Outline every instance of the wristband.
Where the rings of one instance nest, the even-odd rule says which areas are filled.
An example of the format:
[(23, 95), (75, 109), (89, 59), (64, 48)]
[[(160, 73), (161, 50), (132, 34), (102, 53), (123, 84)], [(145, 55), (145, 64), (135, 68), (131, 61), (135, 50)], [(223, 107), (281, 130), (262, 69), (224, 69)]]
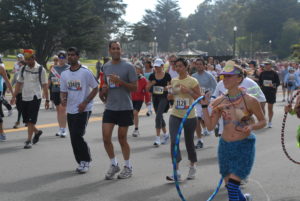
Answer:
[(207, 105), (202, 105), (201, 104), (202, 108), (207, 108), (209, 106)]

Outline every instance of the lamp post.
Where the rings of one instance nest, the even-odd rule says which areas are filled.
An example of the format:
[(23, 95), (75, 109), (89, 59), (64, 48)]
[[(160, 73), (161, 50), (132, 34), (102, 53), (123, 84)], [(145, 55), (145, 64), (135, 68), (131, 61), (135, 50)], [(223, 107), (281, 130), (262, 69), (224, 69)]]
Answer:
[(185, 37), (186, 35), (186, 46), (185, 44), (187, 50), (188, 48), (188, 41), (189, 33), (186, 33)]
[(157, 41), (156, 43), (157, 37), (155, 35), (154, 40), (154, 56), (158, 55), (157, 54)]
[(234, 34), (233, 47), (233, 57), (237, 56), (235, 55), (236, 49), (236, 38), (237, 26), (234, 26), (233, 29)]
[(269, 40), (269, 49), (271, 55), (272, 53), (272, 40)]

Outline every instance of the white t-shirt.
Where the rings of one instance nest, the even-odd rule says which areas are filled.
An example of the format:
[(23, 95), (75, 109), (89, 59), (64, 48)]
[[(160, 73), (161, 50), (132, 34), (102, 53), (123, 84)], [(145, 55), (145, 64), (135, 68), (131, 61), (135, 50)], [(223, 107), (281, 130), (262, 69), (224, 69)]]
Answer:
[[(71, 69), (66, 70), (62, 72), (61, 76), (60, 85), (60, 91), (62, 92), (66, 92), (68, 93), (67, 98), (67, 113), (71, 114), (75, 114), (79, 113), (78, 108), (79, 104), (83, 102), (87, 97), (90, 93), (90, 88), (94, 89), (98, 87), (98, 83), (95, 78), (91, 71), (86, 68), (85, 66), (81, 66), (78, 70), (75, 71), (71, 71)], [(86, 107), (84, 112), (91, 111), (92, 109), (93, 101), (90, 101)]]
[[(240, 85), (239, 87), (246, 90), (247, 93), (255, 97), (260, 102), (266, 102), (266, 99), (263, 93), (257, 83), (251, 79), (247, 77), (246, 77)], [(227, 89), (224, 86), (224, 84), (222, 80), (217, 84), (214, 94), (212, 95), (216, 97), (217, 97), (226, 93), (227, 93)]]
[(175, 78), (178, 77), (178, 73), (174, 70), (173, 71), (172, 66), (169, 67), (169, 72), (168, 73), (170, 74), (171, 78)]
[(42, 66), (41, 77), (41, 82), (40, 84), (39, 75), (39, 71), (40, 65), (36, 62), (35, 61), (35, 65), (32, 69), (28, 66), (27, 65), (21, 68), (21, 72), (24, 67), (25, 69), (23, 72), (23, 76), (22, 73), (20, 73), (19, 73), (17, 81), (21, 83), (23, 83), (22, 94), (22, 100), (25, 101), (31, 101), (35, 98), (33, 97), (36, 96), (38, 100), (42, 98), (42, 89), (41, 84), (47, 84), (46, 73), (45, 69)]

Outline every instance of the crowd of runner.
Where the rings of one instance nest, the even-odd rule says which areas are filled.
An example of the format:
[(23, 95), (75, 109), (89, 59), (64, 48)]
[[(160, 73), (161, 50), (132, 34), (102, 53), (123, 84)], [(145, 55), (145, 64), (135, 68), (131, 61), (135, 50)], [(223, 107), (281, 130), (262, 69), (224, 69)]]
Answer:
[[(91, 157), (89, 147), (84, 137), (89, 118), (92, 112), (93, 100), (99, 91), (100, 100), (105, 104), (102, 123), (102, 130), (104, 146), (111, 164), (105, 176), (106, 180), (111, 180), (118, 173), (118, 179), (130, 178), (134, 172), (130, 159), (131, 155), (129, 144), (127, 140), (129, 126), (134, 126), (132, 137), (142, 137), (145, 133), (139, 130), (139, 114), (144, 103), (146, 108), (147, 116), (155, 115), (153, 143), (154, 147), (170, 144), (170, 154), (173, 162), (177, 163), (177, 173), (178, 179), (182, 178), (179, 168), (179, 164), (182, 159), (180, 149), (174, 161), (174, 150), (178, 128), (189, 107), (199, 96), (205, 96), (191, 112), (188, 117), (183, 129), (186, 149), (190, 163), (187, 179), (196, 179), (197, 150), (205, 147), (204, 136), (214, 135), (220, 138), (218, 152), (220, 172), (226, 183), (229, 200), (251, 200), (250, 194), (241, 194), (240, 185), (249, 175), (254, 162), (255, 148), (255, 136), (253, 132), (266, 126), (272, 129), (273, 107), (276, 102), (278, 87), (282, 87), (283, 97), (282, 101), (290, 103), (293, 92), (300, 87), (300, 67), (298, 63), (290, 62), (259, 61), (246, 59), (226, 61), (219, 61), (211, 57), (206, 59), (202, 58), (186, 59), (171, 55), (163, 58), (141, 57), (133, 57), (126, 60), (121, 58), (121, 44), (116, 41), (111, 41), (108, 48), (110, 57), (96, 63), (96, 76), (85, 66), (80, 63), (80, 51), (74, 47), (65, 50), (59, 51), (55, 57), (47, 75), (46, 69), (36, 62), (35, 51), (30, 49), (23, 50), (17, 57), (17, 61), (14, 66), (11, 83), (4, 65), (0, 58), (0, 141), (7, 141), (6, 136), (3, 130), (3, 119), (2, 104), (6, 106), (8, 111), (8, 117), (12, 112), (12, 107), (5, 98), (5, 90), (8, 89), (12, 95), (11, 104), (15, 104), (18, 112), (17, 120), (13, 128), (18, 128), (21, 124), (21, 116), (27, 129), (28, 136), (25, 142), (24, 149), (29, 149), (40, 140), (43, 131), (36, 128), (41, 103), (44, 97), (46, 110), (54, 105), (56, 109), (59, 128), (54, 135), (64, 138), (69, 135), (75, 158), (78, 166), (75, 170), (79, 173), (87, 173), (91, 164)], [(112, 138), (113, 128), (118, 126), (118, 139), (121, 147), (124, 163), (122, 171), (115, 153)], [(167, 181), (175, 181), (170, 170), (170, 175), (166, 176)], [(164, 121), (169, 114), (169, 122)]]

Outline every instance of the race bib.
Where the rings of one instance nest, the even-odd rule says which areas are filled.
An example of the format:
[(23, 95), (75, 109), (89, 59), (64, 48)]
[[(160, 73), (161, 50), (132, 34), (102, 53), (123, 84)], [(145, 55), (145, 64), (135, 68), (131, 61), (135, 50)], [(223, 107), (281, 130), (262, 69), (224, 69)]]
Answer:
[(189, 108), (189, 102), (190, 102), (188, 98), (175, 98), (175, 103), (174, 101), (175, 107), (176, 109), (180, 110), (184, 110)]
[(56, 77), (51, 77), (52, 86), (53, 85), (60, 85), (60, 79)]
[(111, 81), (109, 77), (107, 77), (107, 81), (109, 88), (115, 88), (119, 87), (119, 84), (115, 84), (115, 83)]
[(205, 94), (206, 90), (206, 88), (202, 87), (200, 89), (201, 94)]
[(67, 84), (68, 90), (73, 91), (80, 91), (82, 90), (81, 81), (79, 80), (71, 80), (67, 82)]
[(264, 80), (263, 82), (263, 86), (268, 87), (273, 87), (273, 85), (272, 80)]
[(157, 95), (162, 95), (164, 92), (164, 87), (158, 86), (153, 86), (153, 93)]

